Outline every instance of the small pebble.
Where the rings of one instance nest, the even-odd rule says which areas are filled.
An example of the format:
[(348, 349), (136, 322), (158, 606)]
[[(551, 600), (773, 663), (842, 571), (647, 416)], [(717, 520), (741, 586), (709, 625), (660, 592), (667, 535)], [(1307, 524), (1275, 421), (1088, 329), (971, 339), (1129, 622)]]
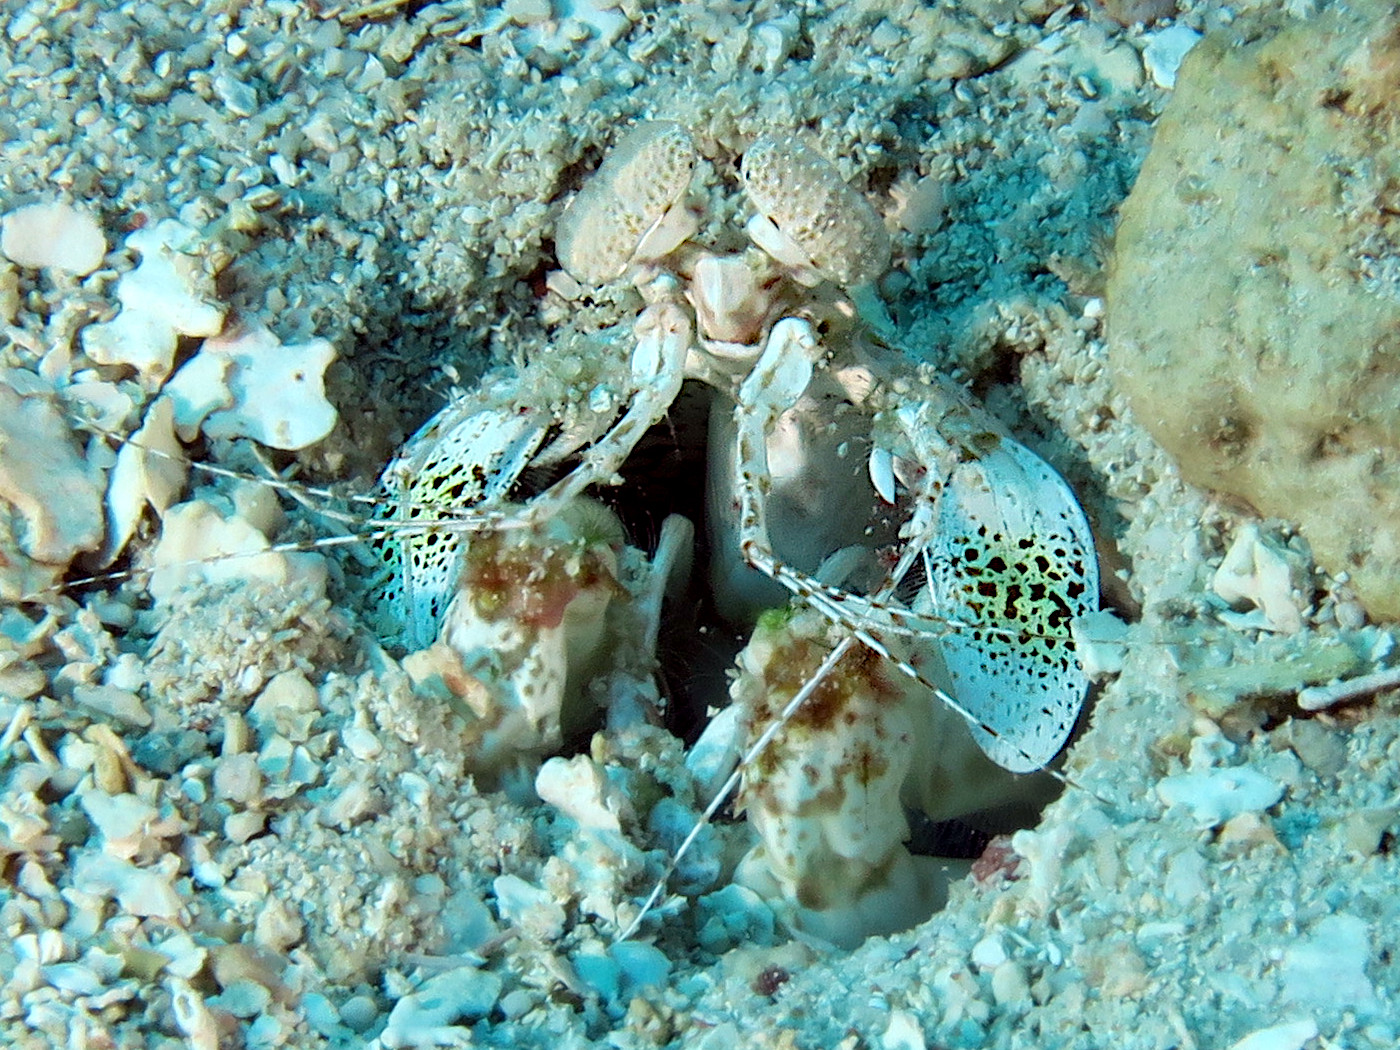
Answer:
[(897, 1009), (891, 1011), (888, 1024), (880, 1040), (880, 1050), (926, 1050), (927, 1045), (922, 1028), (913, 1014), (906, 1010)]
[(379, 1009), (374, 999), (367, 995), (356, 995), (346, 1000), (340, 1007), (340, 1020), (353, 1031), (364, 1032), (374, 1024), (379, 1016)]
[(230, 112), (238, 116), (247, 117), (255, 113), (258, 107), (256, 92), (252, 87), (225, 74), (214, 77), (213, 85), (214, 91)]
[(52, 987), (78, 995), (88, 996), (97, 994), (103, 990), (103, 983), (96, 973), (87, 966), (77, 963), (59, 963), (43, 967), (42, 973), (44, 978)]
[(612, 946), (611, 955), (620, 968), (630, 990), (664, 985), (670, 973), (671, 963), (668, 957), (659, 949), (654, 946), (634, 941), (622, 941)]
[(242, 979), (232, 983), (218, 996), (210, 1000), (210, 1004), (218, 1007), (237, 1017), (247, 1019), (258, 1017), (267, 1010), (271, 1002), (271, 994), (266, 987), (251, 980)]
[(250, 752), (245, 752), (220, 758), (214, 772), (213, 783), (215, 797), (245, 805), (260, 799), (262, 793), (263, 777), (259, 769), (257, 756)]
[(140, 699), (134, 692), (108, 685), (76, 685), (73, 690), (73, 700), (81, 707), (129, 725), (143, 728), (152, 725), (153, 718)]
[(971, 960), (979, 969), (986, 970), (993, 969), (1007, 961), (1008, 957), (1000, 938), (995, 935), (989, 935), (977, 943), (971, 953)]
[(265, 824), (265, 814), (255, 810), (246, 810), (231, 814), (225, 819), (223, 827), (225, 836), (235, 844), (241, 844), (261, 832)]
[(991, 988), (994, 999), (999, 1006), (1005, 1007), (1029, 1004), (1031, 997), (1029, 985), (1023, 966), (1013, 961), (1007, 960), (999, 965), (992, 971)]

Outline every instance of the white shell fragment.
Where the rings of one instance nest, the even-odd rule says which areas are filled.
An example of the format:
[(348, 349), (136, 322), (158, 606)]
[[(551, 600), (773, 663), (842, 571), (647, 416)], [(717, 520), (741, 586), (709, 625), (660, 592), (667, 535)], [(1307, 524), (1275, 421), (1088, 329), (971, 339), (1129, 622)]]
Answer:
[(100, 265), (107, 251), (107, 242), (97, 222), (89, 212), (60, 202), (40, 202), (16, 209), (0, 219), (0, 252), (19, 266), (53, 270), (77, 276), (86, 276)]
[(324, 372), (337, 354), (325, 339), (313, 339), (303, 344), (284, 344), (266, 327), (255, 327), (205, 341), (198, 354), (172, 378), (166, 392), (176, 399), (175, 420), (184, 435), (197, 426), (210, 438), (248, 437), (272, 448), (296, 451), (323, 439), (335, 425), (337, 413), (324, 394)]
[(151, 868), (141, 868), (124, 859), (89, 850), (77, 852), (72, 869), (72, 886), (78, 891), (103, 897), (114, 898), (124, 911), (138, 917), (150, 916), (170, 920), (178, 919), (184, 904), (173, 884), (179, 858), (174, 854), (166, 854), (166, 860), (176, 864), (165, 863)]
[(174, 979), (170, 981), (171, 995), (171, 1014), (180, 1030), (185, 1036), (192, 1050), (218, 1050), (219, 1042), (217, 1022), (205, 1003), (203, 996), (182, 980)]
[(695, 165), (695, 151), (688, 132), (676, 122), (662, 121), (640, 124), (622, 139), (561, 215), (556, 228), (556, 251), (561, 267), (582, 284), (597, 285), (619, 278), (633, 261), (644, 261), (665, 255), (694, 231), (694, 221), (681, 205)]
[(1072, 624), (1072, 632), (1081, 669), (1091, 681), (1097, 681), (1122, 672), (1128, 649), (1129, 626), (1108, 610), (1102, 610), (1077, 618)]
[(158, 600), (164, 600), (196, 582), (214, 584), (260, 580), (279, 587), (304, 578), (317, 587), (325, 586), (325, 560), (318, 554), (303, 552), (286, 553), (270, 552), (267, 537), (238, 514), (221, 515), (212, 505), (198, 500), (173, 506), (163, 517), (161, 537), (154, 551), (148, 590)]
[(109, 476), (106, 503), (107, 535), (98, 563), (108, 566), (120, 553), (134, 532), (142, 514), (148, 505), (160, 515), (173, 503), (183, 489), (188, 477), (189, 465), (175, 436), (173, 426), (174, 404), (168, 397), (159, 397), (151, 405), (141, 426), (119, 449), (115, 466)]
[(1277, 803), (1284, 795), (1284, 785), (1247, 766), (1185, 773), (1164, 778), (1157, 786), (1157, 794), (1167, 806), (1180, 806), (1188, 809), (1200, 828), (1216, 827), (1241, 814), (1262, 811)]
[(114, 320), (82, 329), (82, 347), (87, 356), (99, 364), (124, 364), (136, 369), (147, 388), (156, 389), (171, 370), (178, 336), (211, 336), (223, 329), (224, 309), (215, 299), (211, 274), (204, 265), (204, 246), (198, 231), (176, 220), (165, 220), (130, 234), (125, 245), (141, 254), (141, 262), (117, 283), (117, 296), (123, 308)]
[(494, 879), (492, 885), (496, 900), (497, 909), (503, 921), (518, 927), (527, 934), (545, 943), (555, 940), (562, 934), (566, 920), (565, 912), (549, 889), (529, 882), (514, 874), (505, 874)]
[(586, 755), (577, 755), (567, 759), (557, 755), (544, 763), (536, 776), (535, 789), (541, 800), (553, 806), (583, 828), (596, 829), (620, 833), (622, 825), (615, 809), (626, 802), (618, 798), (607, 782), (605, 769)]
[(112, 685), (74, 685), (73, 700), (75, 704), (106, 719), (129, 726), (144, 727), (151, 725), (154, 719), (135, 692)]
[(1390, 930), (1385, 928), (1373, 932), (1370, 924), (1359, 916), (1342, 912), (1322, 916), (1304, 936), (1297, 938), (1285, 952), (1280, 968), (1282, 1001), (1304, 1008), (1351, 1011), (1363, 1018), (1377, 1016), (1384, 1008), (1366, 971), (1373, 958), (1373, 937), (1384, 947), (1390, 944)]
[(890, 240), (880, 216), (860, 192), (847, 185), (831, 162), (790, 135), (761, 135), (744, 154), (741, 170), (745, 190), (759, 214), (749, 226), (750, 236), (781, 262), (811, 269), (817, 277), (845, 287), (868, 283), (883, 274), (890, 262)]
[(459, 967), (429, 979), (415, 992), (403, 997), (394, 1005), (385, 1028), (376, 1042), (389, 1050), (428, 1046), (468, 1046), (472, 1044), (471, 1031), (463, 1024), (477, 1020), (491, 1011), (501, 993), (504, 982), (499, 975), (470, 967)]
[(890, 1012), (889, 1023), (880, 1038), (880, 1050), (926, 1050), (927, 1045), (923, 1031), (916, 1016), (908, 1010), (896, 1009)]

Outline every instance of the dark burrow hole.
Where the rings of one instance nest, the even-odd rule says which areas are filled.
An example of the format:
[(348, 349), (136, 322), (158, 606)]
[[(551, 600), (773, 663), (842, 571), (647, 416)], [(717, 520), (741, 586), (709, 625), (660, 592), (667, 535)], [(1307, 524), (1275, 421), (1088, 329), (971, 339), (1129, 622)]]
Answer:
[(665, 417), (647, 432), (622, 467), (623, 485), (598, 488), (593, 494), (617, 514), (632, 544), (653, 554), (664, 521), (671, 514), (682, 514), (695, 525), (695, 545), (691, 571), (680, 596), (666, 602), (658, 644), (658, 676), (665, 707), (665, 728), (690, 746), (705, 727), (707, 707), (728, 704), (728, 673), (749, 632), (728, 623), (716, 611), (706, 576), (711, 552), (705, 521), (708, 468), (708, 415), (718, 402), (720, 411), (728, 410), (718, 395), (702, 383), (687, 381)]

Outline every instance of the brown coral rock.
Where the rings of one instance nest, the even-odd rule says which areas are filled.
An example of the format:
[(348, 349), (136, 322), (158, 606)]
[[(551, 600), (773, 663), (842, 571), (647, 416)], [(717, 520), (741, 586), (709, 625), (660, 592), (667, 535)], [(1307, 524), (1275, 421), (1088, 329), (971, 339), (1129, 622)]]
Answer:
[(1378, 619), (1400, 617), (1400, 156), (1400, 20), (1390, 3), (1364, 0), (1271, 32), (1243, 46), (1223, 36), (1208, 36), (1189, 54), (1133, 192), (1123, 207), (1107, 294), (1111, 366), (1137, 417), (1177, 460), (1186, 479), (1245, 498), (1261, 513), (1295, 519), (1326, 569), (1348, 573), (1370, 613)]

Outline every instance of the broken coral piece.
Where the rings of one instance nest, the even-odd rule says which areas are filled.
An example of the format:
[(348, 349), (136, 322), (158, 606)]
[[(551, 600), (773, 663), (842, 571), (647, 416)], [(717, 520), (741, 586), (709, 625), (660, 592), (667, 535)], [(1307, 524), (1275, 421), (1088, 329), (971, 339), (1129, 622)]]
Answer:
[(49, 201), (31, 204), (11, 211), (0, 220), (0, 253), (18, 265), (38, 269), (48, 269), (76, 276), (86, 276), (100, 265), (107, 251), (107, 242), (96, 219), (87, 211), (59, 201)]
[(71, 882), (74, 889), (80, 892), (106, 898), (113, 898), (125, 913), (138, 917), (154, 917), (174, 922), (180, 918), (184, 903), (174, 884), (179, 865), (179, 856), (173, 852), (166, 855), (163, 861), (146, 868), (139, 867), (124, 859), (91, 849), (76, 851), (72, 866)]
[(51, 585), (79, 552), (96, 549), (103, 537), (103, 477), (84, 460), (63, 417), (49, 401), (39, 397), (22, 397), (7, 385), (0, 383), (0, 595), (11, 601)]
[(1249, 766), (1240, 766), (1222, 769), (1196, 770), (1167, 777), (1157, 784), (1157, 795), (1167, 806), (1187, 808), (1198, 827), (1204, 829), (1217, 827), (1242, 814), (1264, 810), (1276, 804), (1283, 796), (1285, 787)]
[(233, 363), (230, 357), (216, 354), (197, 353), (183, 365), (160, 391), (163, 398), (167, 398), (173, 403), (173, 421), (175, 432), (183, 443), (193, 442), (198, 436), (205, 420), (216, 411), (234, 408), (234, 397), (228, 383), (228, 375)]
[(129, 234), (125, 245), (141, 254), (141, 262), (117, 282), (117, 297), (123, 309), (112, 321), (88, 326), (82, 333), (82, 347), (89, 358), (102, 365), (124, 364), (136, 369), (146, 389), (157, 390), (172, 368), (178, 336), (212, 336), (223, 329), (225, 310), (216, 302), (210, 267), (205, 265), (204, 243), (198, 231), (178, 221), (168, 219)]
[(189, 441), (200, 428), (210, 438), (248, 437), (271, 448), (295, 451), (322, 440), (334, 426), (338, 415), (324, 394), (324, 372), (336, 355), (333, 346), (322, 338), (302, 344), (284, 344), (266, 327), (256, 326), (206, 340), (199, 352), (176, 373), (165, 390), (175, 401), (175, 425), (182, 438)]
[(393, 1006), (386, 1024), (377, 1042), (388, 1050), (425, 1046), (468, 1046), (472, 1041), (469, 1024), (490, 1013), (500, 996), (505, 983), (499, 975), (470, 966), (461, 966), (428, 978), (417, 991), (403, 996)]
[(616, 788), (609, 784), (605, 768), (587, 755), (576, 755), (571, 758), (556, 756), (545, 761), (536, 776), (535, 789), (541, 800), (553, 806), (583, 829), (603, 830), (620, 833), (622, 828), (618, 813), (627, 802), (617, 796)]

